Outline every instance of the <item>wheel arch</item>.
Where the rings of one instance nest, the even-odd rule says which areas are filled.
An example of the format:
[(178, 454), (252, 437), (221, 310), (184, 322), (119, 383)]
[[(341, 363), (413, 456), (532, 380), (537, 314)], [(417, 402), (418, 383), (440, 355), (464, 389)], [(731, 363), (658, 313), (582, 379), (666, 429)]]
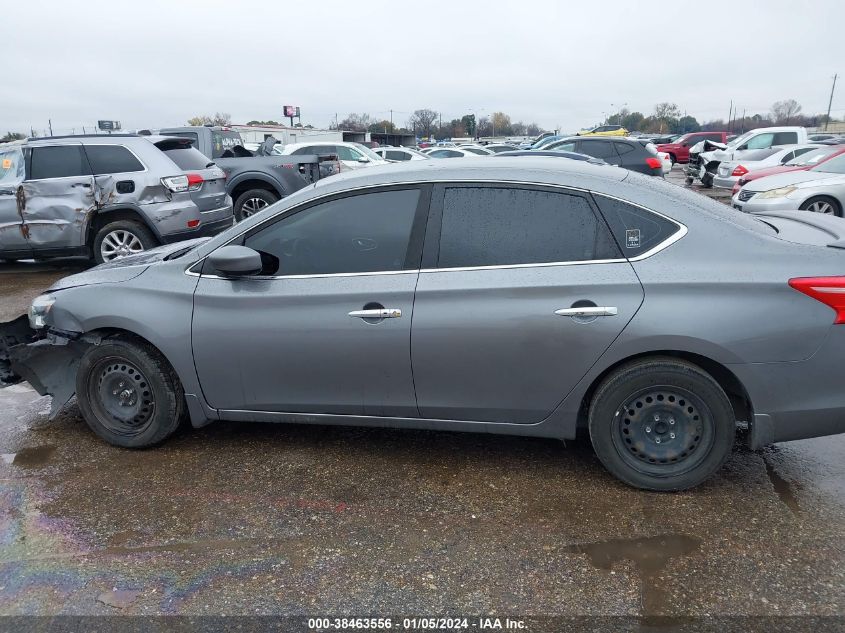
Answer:
[(667, 358), (685, 360), (712, 376), (725, 392), (733, 409), (736, 420), (751, 421), (753, 414), (753, 405), (747, 391), (744, 386), (734, 373), (723, 364), (703, 355), (687, 351), (666, 349), (645, 352), (629, 356), (617, 361), (603, 370), (600, 374), (595, 377), (584, 394), (579, 408), (578, 423), (579, 428), (586, 428), (588, 411), (596, 391), (608, 376), (625, 366), (641, 360), (661, 358)]
[(97, 233), (100, 229), (108, 223), (122, 220), (135, 221), (141, 224), (150, 230), (158, 242), (161, 243), (161, 236), (158, 230), (145, 214), (138, 208), (131, 206), (117, 206), (113, 207), (108, 207), (98, 210), (90, 220), (85, 234), (86, 246), (93, 248), (94, 240)]
[(245, 192), (252, 189), (259, 189), (268, 191), (281, 198), (285, 196), (285, 192), (283, 186), (279, 182), (266, 177), (262, 177), (256, 174), (249, 174), (234, 179), (227, 188), (232, 199), (235, 200)]

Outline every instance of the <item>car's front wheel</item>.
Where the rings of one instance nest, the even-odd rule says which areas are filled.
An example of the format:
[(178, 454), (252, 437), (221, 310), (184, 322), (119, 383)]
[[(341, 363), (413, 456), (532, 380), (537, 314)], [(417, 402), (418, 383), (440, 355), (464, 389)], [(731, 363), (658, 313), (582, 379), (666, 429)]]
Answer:
[(842, 217), (842, 210), (838, 202), (833, 198), (826, 196), (817, 196), (807, 200), (800, 206), (800, 210), (804, 210), (817, 213), (828, 214)]
[(621, 368), (606, 378), (596, 391), (589, 410), (589, 432), (596, 454), (608, 471), (626, 483), (639, 488), (658, 491), (682, 490), (698, 485), (718, 470), (729, 456), (735, 440), (735, 415), (725, 392), (711, 376), (696, 366), (681, 360), (670, 358), (655, 358), (635, 362)]
[(160, 443), (176, 431), (185, 412), (184, 394), (181, 384), (173, 369), (158, 351), (148, 344), (128, 338), (116, 337), (108, 339), (87, 351), (81, 359), (76, 382), (77, 399), (85, 421), (96, 434), (111, 444), (127, 448), (143, 448)]

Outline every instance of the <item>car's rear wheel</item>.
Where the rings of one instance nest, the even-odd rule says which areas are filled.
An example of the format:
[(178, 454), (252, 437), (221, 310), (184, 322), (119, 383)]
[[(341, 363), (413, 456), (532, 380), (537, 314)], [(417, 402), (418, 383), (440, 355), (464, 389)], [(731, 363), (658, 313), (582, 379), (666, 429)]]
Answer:
[(828, 196), (816, 196), (805, 201), (800, 207), (801, 210), (824, 214), (828, 214), (842, 217), (842, 210), (840, 205), (835, 199)]
[(265, 208), (278, 201), (279, 197), (272, 192), (262, 189), (253, 189), (245, 192), (238, 197), (234, 205), (234, 210), (237, 221), (240, 221), (263, 210)]
[(111, 338), (87, 351), (81, 360), (76, 383), (77, 399), (85, 421), (96, 434), (111, 444), (128, 448), (142, 448), (160, 443), (177, 430), (185, 410), (183, 389), (174, 371), (157, 350), (143, 342), (121, 338)]
[(93, 250), (94, 258), (98, 264), (145, 251), (158, 245), (155, 238), (147, 228), (138, 222), (130, 220), (118, 220), (105, 225), (97, 231), (94, 241)]
[(682, 490), (698, 485), (718, 470), (730, 454), (735, 438), (735, 417), (728, 398), (718, 383), (708, 374), (696, 366), (681, 360), (669, 358), (656, 358), (636, 362), (621, 368), (606, 378), (594, 394), (589, 413), (589, 432), (596, 454), (608, 471), (626, 483), (639, 488), (658, 491)]
[(677, 162), (675, 154), (669, 153), (670, 163), (671, 161), (672, 166), (674, 166)]

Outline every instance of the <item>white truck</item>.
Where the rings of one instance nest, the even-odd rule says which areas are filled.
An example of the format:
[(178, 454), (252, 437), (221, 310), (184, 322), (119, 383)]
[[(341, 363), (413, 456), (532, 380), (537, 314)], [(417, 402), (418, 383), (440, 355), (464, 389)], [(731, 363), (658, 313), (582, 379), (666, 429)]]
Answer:
[(742, 159), (748, 152), (779, 146), (808, 142), (807, 128), (795, 126), (782, 126), (780, 127), (757, 128), (743, 134), (725, 144), (705, 140), (693, 146), (690, 150), (690, 159), (685, 168), (686, 184), (692, 184), (697, 178), (705, 188), (712, 187), (714, 178), (721, 162)]

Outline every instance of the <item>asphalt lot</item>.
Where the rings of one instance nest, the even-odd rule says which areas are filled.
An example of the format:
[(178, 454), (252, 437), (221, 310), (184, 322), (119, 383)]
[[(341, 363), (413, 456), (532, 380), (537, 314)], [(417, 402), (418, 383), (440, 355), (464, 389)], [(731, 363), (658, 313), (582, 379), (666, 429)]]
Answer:
[[(700, 488), (680, 494), (645, 493), (626, 487), (604, 472), (586, 440), (570, 443), (539, 439), (392, 430), (221, 423), (182, 432), (157, 450), (129, 451), (111, 447), (93, 437), (73, 403), (55, 421), (48, 420), (49, 401), (22, 384), (0, 392), (0, 614), (76, 615), (123, 614), (430, 614), (703, 616), (708, 615), (845, 615), (845, 436), (780, 444), (760, 454), (738, 449), (721, 472)], [(81, 268), (77, 262), (0, 265), (0, 321), (22, 314), (31, 299), (54, 280)]]

